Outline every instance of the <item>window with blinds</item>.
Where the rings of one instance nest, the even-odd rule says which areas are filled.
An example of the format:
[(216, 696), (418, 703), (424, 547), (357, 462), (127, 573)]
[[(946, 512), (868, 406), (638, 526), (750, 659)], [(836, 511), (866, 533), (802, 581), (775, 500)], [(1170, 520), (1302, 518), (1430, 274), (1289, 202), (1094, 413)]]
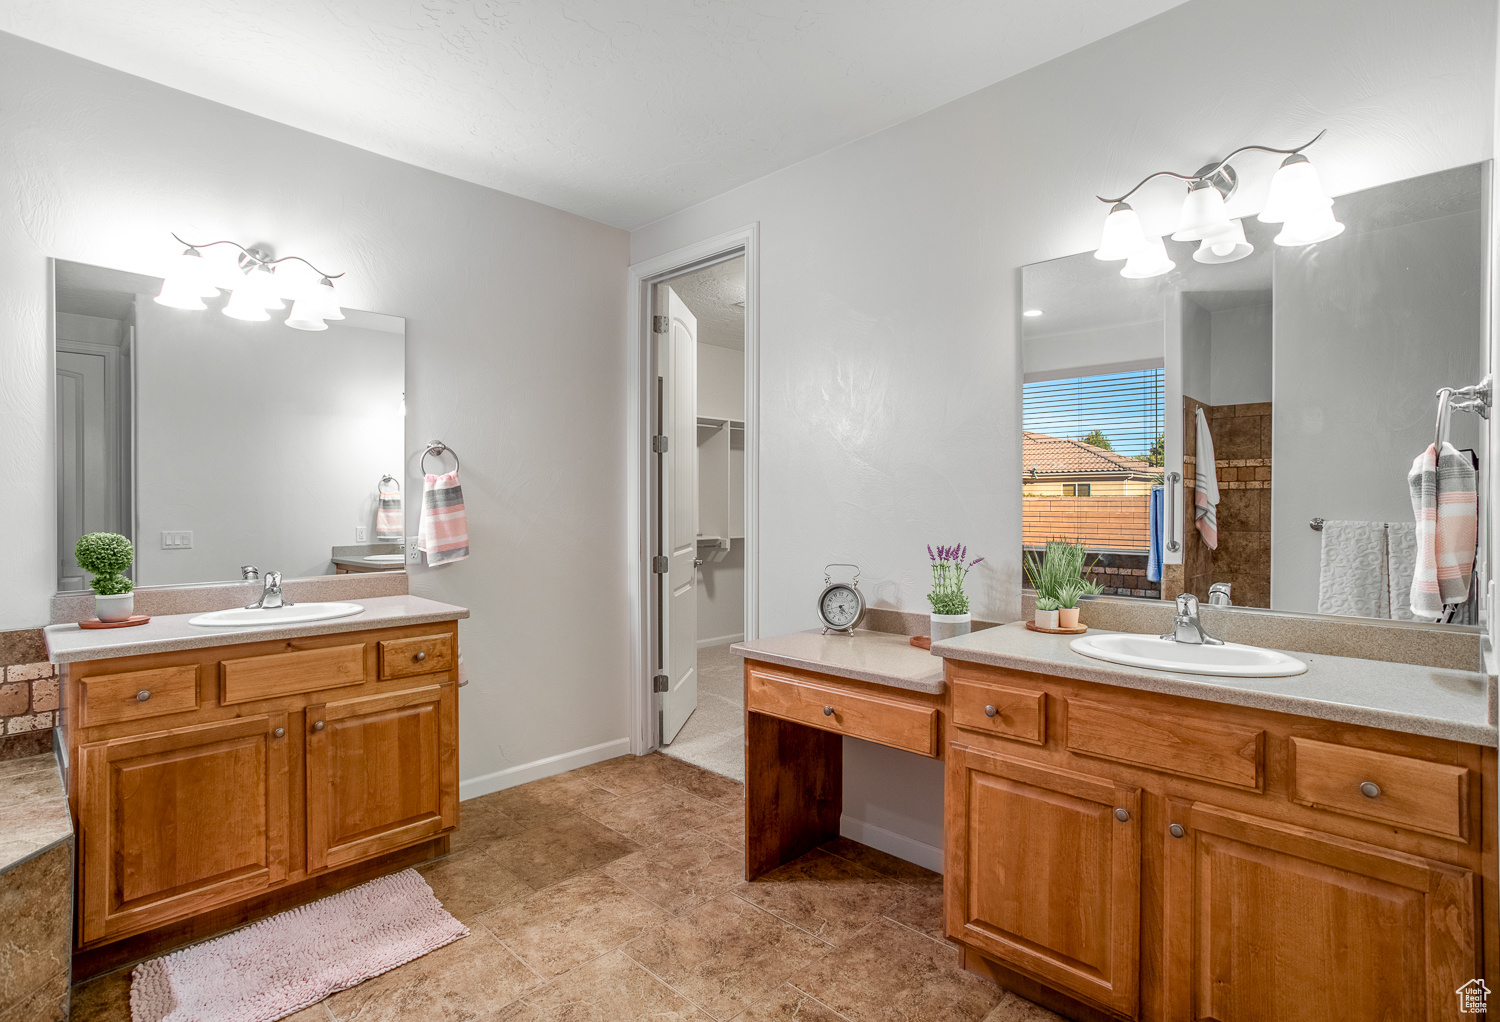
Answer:
[(1149, 545), (1149, 498), (1151, 487), (1160, 482), (1164, 457), (1164, 369), (1157, 368), (1027, 383), (1023, 389), (1023, 546), (1038, 547), (1053, 539), (1082, 543), (1090, 552), (1144, 553)]

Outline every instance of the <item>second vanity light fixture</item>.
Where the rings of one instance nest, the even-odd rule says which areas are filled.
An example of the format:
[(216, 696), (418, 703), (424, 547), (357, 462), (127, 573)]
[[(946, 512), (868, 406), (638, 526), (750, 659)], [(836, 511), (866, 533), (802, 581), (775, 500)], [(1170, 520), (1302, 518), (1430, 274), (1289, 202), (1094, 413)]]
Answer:
[[(207, 309), (203, 299), (217, 297), (222, 289), (232, 292), (222, 311), (225, 316), (246, 321), (268, 321), (270, 311), (284, 309), (288, 300), (293, 304), (284, 325), (304, 331), (327, 330), (327, 321), (344, 320), (332, 282), (344, 274), (326, 274), (300, 255), (275, 258), (269, 251), (245, 247), (227, 240), (190, 244), (173, 233), (173, 238), (185, 247), (154, 301), (168, 307), (189, 310)], [(232, 261), (205, 257), (202, 250), (229, 245), (240, 253)], [(291, 263), (302, 263), (307, 270), (294, 266), (279, 267)]]
[(1228, 218), (1224, 203), (1238, 188), (1238, 175), (1229, 162), (1243, 152), (1260, 151), (1286, 156), (1271, 181), (1266, 205), (1257, 218), (1263, 222), (1284, 224), (1274, 240), (1281, 246), (1301, 246), (1332, 239), (1345, 229), (1332, 212), (1333, 201), (1323, 190), (1315, 169), (1302, 152), (1324, 136), (1322, 131), (1309, 142), (1292, 150), (1255, 145), (1245, 146), (1187, 176), (1166, 170), (1153, 173), (1117, 199), (1097, 198), (1110, 206), (1096, 258), (1108, 261), (1126, 260), (1120, 275), (1129, 278), (1147, 278), (1167, 273), (1177, 265), (1169, 258), (1162, 237), (1146, 235), (1137, 212), (1125, 201), (1148, 182), (1163, 175), (1185, 182), (1188, 188), (1174, 240), (1200, 242), (1192, 258), (1201, 263), (1213, 264), (1233, 262), (1251, 255), (1253, 247), (1246, 239), (1242, 220)]

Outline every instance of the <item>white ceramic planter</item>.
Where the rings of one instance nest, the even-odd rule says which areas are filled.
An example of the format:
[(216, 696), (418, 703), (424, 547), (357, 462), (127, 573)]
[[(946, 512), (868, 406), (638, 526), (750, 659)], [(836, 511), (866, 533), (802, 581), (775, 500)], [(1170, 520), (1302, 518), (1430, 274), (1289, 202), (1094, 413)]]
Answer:
[(114, 595), (95, 595), (96, 616), (102, 621), (124, 621), (133, 615), (133, 592)]
[(1058, 627), (1059, 613), (1057, 610), (1046, 611), (1038, 609), (1034, 613), (1034, 622), (1037, 627), (1042, 628), (1050, 628), (1054, 629)]
[(960, 635), (969, 633), (971, 629), (971, 614), (951, 615), (930, 614), (930, 636), (933, 643)]

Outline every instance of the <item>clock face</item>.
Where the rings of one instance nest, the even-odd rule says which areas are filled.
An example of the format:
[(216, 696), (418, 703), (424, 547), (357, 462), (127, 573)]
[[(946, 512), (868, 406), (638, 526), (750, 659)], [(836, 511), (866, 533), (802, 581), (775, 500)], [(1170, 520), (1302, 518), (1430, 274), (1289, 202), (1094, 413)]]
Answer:
[(859, 617), (860, 609), (860, 596), (848, 585), (835, 585), (827, 590), (822, 597), (820, 605), (821, 616), (830, 627), (841, 629), (850, 627)]

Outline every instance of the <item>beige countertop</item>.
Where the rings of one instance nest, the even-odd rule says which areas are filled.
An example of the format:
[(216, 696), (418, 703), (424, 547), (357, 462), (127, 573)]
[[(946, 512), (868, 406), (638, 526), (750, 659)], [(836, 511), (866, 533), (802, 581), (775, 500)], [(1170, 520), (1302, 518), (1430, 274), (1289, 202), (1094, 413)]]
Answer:
[(124, 628), (85, 630), (74, 624), (52, 624), (43, 629), (51, 662), (64, 663), (165, 652), (238, 643), (358, 631), (369, 629), (467, 619), (470, 613), (467, 609), (409, 595), (348, 599), (366, 608), (360, 615), (309, 623), (257, 628), (205, 628), (186, 623), (198, 613), (157, 616), (144, 625)]
[(945, 685), (943, 663), (926, 650), (910, 645), (908, 636), (857, 629), (853, 635), (840, 633), (826, 634), (813, 629), (732, 645), (731, 652), (745, 658), (924, 693), (942, 694)]
[(29, 757), (0, 761), (0, 874), (69, 838), (73, 834), (71, 814), (54, 753), (49, 752)]
[(1133, 689), (1301, 715), (1314, 718), (1491, 746), (1497, 743), (1497, 727), (1491, 721), (1489, 679), (1481, 673), (1293, 651), (1286, 651), (1308, 664), (1307, 674), (1281, 678), (1221, 678), (1134, 668), (1086, 657), (1070, 649), (1071, 636), (1032, 632), (1019, 622), (934, 643), (933, 654), (956, 660), (999, 666)]

